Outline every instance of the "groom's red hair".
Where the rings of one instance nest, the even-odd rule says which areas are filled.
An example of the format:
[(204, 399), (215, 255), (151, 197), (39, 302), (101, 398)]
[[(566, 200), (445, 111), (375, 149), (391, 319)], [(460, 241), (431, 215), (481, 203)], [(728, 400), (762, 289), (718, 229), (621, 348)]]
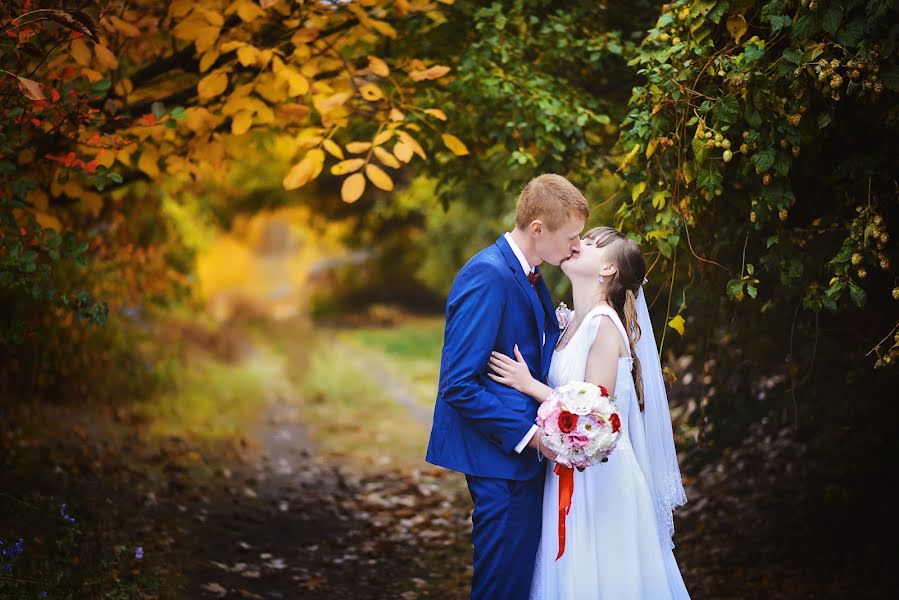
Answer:
[(550, 231), (554, 231), (565, 224), (571, 215), (587, 220), (589, 213), (587, 201), (579, 190), (566, 178), (556, 174), (543, 174), (531, 180), (523, 189), (518, 199), (516, 210), (516, 226), (524, 231), (535, 220), (541, 220)]

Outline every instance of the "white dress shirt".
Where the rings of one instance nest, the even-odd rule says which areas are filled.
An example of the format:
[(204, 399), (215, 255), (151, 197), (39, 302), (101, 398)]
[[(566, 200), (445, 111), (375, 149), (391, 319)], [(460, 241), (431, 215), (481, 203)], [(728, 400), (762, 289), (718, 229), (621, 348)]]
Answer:
[[(509, 232), (505, 232), (504, 237), (515, 255), (518, 259), (525, 273), (528, 274), (534, 272), (534, 268), (529, 263), (521, 250), (512, 237)], [(538, 427), (535, 423), (515, 448), (515, 451), (520, 454), (533, 436), (538, 431)], [(545, 331), (543, 334), (543, 343), (545, 343)]]

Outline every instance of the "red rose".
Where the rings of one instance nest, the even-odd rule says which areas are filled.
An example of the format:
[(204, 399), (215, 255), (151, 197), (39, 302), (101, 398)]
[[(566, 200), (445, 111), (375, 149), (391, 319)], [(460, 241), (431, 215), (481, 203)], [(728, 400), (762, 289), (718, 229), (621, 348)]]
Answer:
[(620, 421), (619, 417), (617, 413), (612, 413), (610, 417), (610, 421), (612, 425), (613, 429), (613, 433), (620, 431)]
[(563, 433), (568, 433), (576, 426), (578, 417), (576, 415), (569, 412), (564, 412), (564, 411), (560, 413), (558, 420), (558, 424), (560, 429)]
[(609, 396), (609, 394), (608, 389), (601, 385), (598, 385), (599, 388), (602, 396)]

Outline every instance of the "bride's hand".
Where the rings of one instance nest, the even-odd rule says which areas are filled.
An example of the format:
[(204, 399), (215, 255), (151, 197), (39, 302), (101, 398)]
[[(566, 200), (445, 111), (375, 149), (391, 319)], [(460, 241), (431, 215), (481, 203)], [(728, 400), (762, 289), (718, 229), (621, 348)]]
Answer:
[(492, 352), (491, 357), (488, 364), (493, 373), (488, 373), (488, 376), (495, 381), (527, 394), (531, 386), (535, 381), (531, 375), (527, 364), (518, 349), (517, 344), (514, 348), (516, 359), (514, 359), (498, 352)]

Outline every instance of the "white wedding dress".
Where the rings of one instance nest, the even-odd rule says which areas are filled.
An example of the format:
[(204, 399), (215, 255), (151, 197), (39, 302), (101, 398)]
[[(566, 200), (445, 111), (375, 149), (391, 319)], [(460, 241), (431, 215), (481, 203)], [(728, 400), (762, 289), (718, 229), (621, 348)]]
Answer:
[[(619, 361), (614, 393), (620, 410), (622, 435), (608, 462), (574, 472), (574, 489), (566, 524), (566, 541), (564, 555), (556, 561), (559, 546), (558, 529), (559, 477), (553, 472), (554, 462), (548, 461), (544, 491), (542, 531), (530, 596), (531, 600), (647, 600), (690, 599), (673, 554), (667, 532), (657, 524), (658, 514), (647, 479), (640, 465), (648, 465), (646, 435), (631, 372), (633, 359), (622, 356)], [(548, 377), (551, 388), (573, 381), (584, 381), (588, 352), (595, 338), (601, 319), (612, 318), (628, 346), (625, 330), (617, 314), (608, 306), (596, 306), (587, 316), (566, 346), (554, 353)]]

